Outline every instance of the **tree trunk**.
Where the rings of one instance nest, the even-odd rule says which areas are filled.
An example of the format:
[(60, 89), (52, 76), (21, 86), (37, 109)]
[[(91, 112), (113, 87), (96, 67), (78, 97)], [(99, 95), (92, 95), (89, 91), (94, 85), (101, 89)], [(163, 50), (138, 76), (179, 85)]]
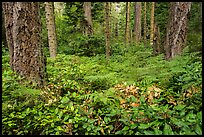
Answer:
[(154, 32), (153, 47), (153, 55), (157, 55), (160, 54), (160, 44), (161, 46), (160, 33), (159, 27), (155, 22), (154, 25)]
[(147, 29), (146, 16), (146, 2), (144, 2), (144, 47), (147, 47), (146, 40), (147, 33)]
[(119, 20), (118, 22), (119, 9), (119, 3), (117, 1), (116, 5), (115, 9), (116, 7), (115, 11), (116, 9), (116, 16), (117, 14), (116, 18), (115, 31), (115, 35), (118, 39), (119, 33), (118, 32), (118, 28), (119, 22), (118, 24)]
[(130, 42), (130, 2), (126, 2), (126, 23), (125, 36), (125, 45), (129, 44)]
[(135, 2), (135, 18), (134, 33), (134, 40), (136, 43), (137, 44), (140, 42), (141, 38), (141, 2)]
[(110, 56), (110, 12), (109, 14), (110, 10), (110, 4), (111, 3), (107, 2), (105, 4), (105, 27), (106, 41), (106, 54), (107, 62), (109, 62)]
[(191, 6), (191, 2), (174, 2), (170, 3), (170, 8), (169, 21), (167, 29), (165, 45), (164, 44), (165, 54), (165, 58), (168, 60), (179, 54), (181, 54), (182, 51), (185, 46), (186, 40), (187, 27), (188, 15), (190, 11)]
[(10, 60), (13, 62), (10, 62), (12, 66), (14, 71), (18, 74), (35, 83), (39, 86), (43, 86), (45, 83), (46, 72), (45, 69), (45, 59), (43, 53), (43, 49), (41, 43), (40, 33), (41, 33), (40, 27), (41, 25), (39, 13), (39, 6), (37, 2), (4, 2), (3, 4), (5, 16), (6, 31), (8, 38), (7, 36), (7, 41), (10, 48), (9, 47), (10, 53)]
[(83, 9), (84, 9), (84, 13), (85, 27), (85, 34), (92, 35), (93, 35), (93, 25), (92, 21), (91, 8), (91, 2), (84, 2)]
[(56, 30), (55, 22), (54, 11), (54, 3), (52, 2), (45, 2), (45, 6), (46, 18), (46, 22), (48, 34), (48, 40), (50, 53), (50, 57), (55, 58), (57, 53), (57, 45)]
[(151, 15), (151, 20), (150, 33), (150, 45), (153, 46), (154, 32), (154, 12), (155, 2), (152, 2)]
[(3, 6), (4, 19), (5, 27), (6, 35), (6, 39), (9, 50), (9, 57), (10, 61), (9, 63), (12, 70), (13, 70), (13, 56), (14, 52), (13, 37), (12, 33), (14, 32), (12, 32), (13, 28), (13, 10), (14, 2), (3, 2), (2, 8)]
[[(2, 9), (2, 42), (4, 47), (8, 48), (7, 41), (6, 41), (6, 30), (5, 30), (5, 22), (4, 19), (5, 17), (4, 17), (3, 9)], [(3, 7), (2, 7), (3, 8)]]

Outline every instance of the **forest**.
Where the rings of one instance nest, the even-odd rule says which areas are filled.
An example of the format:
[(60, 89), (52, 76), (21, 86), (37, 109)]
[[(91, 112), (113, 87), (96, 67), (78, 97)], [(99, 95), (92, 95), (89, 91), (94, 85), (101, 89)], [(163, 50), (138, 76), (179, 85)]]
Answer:
[(202, 135), (202, 2), (2, 2), (2, 135)]

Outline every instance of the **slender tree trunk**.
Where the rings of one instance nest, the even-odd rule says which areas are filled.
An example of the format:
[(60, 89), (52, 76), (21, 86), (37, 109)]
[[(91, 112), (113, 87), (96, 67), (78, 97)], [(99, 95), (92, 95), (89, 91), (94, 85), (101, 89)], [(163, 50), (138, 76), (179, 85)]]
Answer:
[(48, 34), (48, 40), (50, 53), (50, 57), (55, 58), (57, 53), (57, 45), (56, 30), (55, 20), (54, 13), (54, 3), (52, 2), (45, 2), (45, 6), (46, 18), (46, 22)]
[(130, 43), (130, 2), (126, 2), (126, 23), (125, 36), (125, 43), (126, 45)]
[(93, 35), (93, 25), (92, 21), (91, 8), (91, 2), (84, 2), (83, 9), (84, 9), (85, 25), (86, 23), (85, 27), (86, 33), (89, 35)]
[[(118, 37), (119, 35), (118, 31), (118, 27), (119, 23), (118, 24), (119, 20), (118, 22), (118, 16), (116, 16), (116, 20), (115, 29), (115, 37), (119, 38)], [(119, 15), (119, 10), (118, 12), (119, 4), (120, 3), (116, 3), (116, 7), (115, 11), (116, 9), (116, 14)]]
[(110, 54), (110, 12), (109, 14), (110, 10), (110, 2), (106, 2), (105, 5), (105, 27), (106, 41), (106, 55), (107, 61), (109, 64)]
[(187, 24), (188, 19), (188, 15), (190, 11), (191, 6), (191, 2), (171, 2), (170, 4), (170, 8), (169, 21), (167, 29), (165, 45), (164, 44), (165, 54), (165, 58), (168, 60), (179, 54), (181, 54), (182, 51), (185, 46), (186, 42)]
[(135, 2), (135, 18), (134, 33), (134, 40), (136, 43), (137, 44), (140, 42), (141, 38), (141, 2)]
[(9, 63), (12, 70), (13, 70), (13, 60), (14, 48), (12, 31), (13, 29), (13, 10), (14, 2), (3, 2), (2, 7), (3, 7), (4, 19), (5, 27), (6, 35), (6, 39), (9, 50), (9, 57), (10, 61)]
[(29, 80), (34, 81), (32, 82), (37, 83), (38, 86), (42, 86), (45, 85), (46, 81), (45, 59), (43, 53), (43, 49), (41, 44), (40, 31), (41, 33), (40, 27), (41, 25), (39, 13), (39, 6), (37, 2), (5, 2), (3, 3), (4, 7), (6, 29), (8, 37), (7, 38), (7, 43), (8, 41), (10, 48), (12, 45), (12, 51), (10, 51), (10, 57), (12, 57), (12, 62), (11, 63), (15, 72), (20, 75), (23, 76)]
[(146, 16), (146, 2), (144, 2), (144, 47), (147, 47), (146, 40), (147, 33), (147, 29)]
[(152, 44), (153, 50), (153, 55), (157, 55), (160, 54), (160, 47), (161, 43), (160, 36), (160, 31), (158, 26), (156, 22), (154, 24), (154, 33), (153, 46)]
[(153, 45), (154, 33), (154, 12), (155, 2), (152, 2), (151, 15), (151, 20), (150, 33), (150, 45), (152, 46)]

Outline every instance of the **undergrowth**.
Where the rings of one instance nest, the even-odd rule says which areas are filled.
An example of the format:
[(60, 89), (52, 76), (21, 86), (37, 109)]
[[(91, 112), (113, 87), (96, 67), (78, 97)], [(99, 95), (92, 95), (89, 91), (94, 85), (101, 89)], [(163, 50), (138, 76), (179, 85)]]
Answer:
[(47, 58), (47, 62), (48, 84), (41, 90), (36, 88), (10, 70), (9, 65), (9, 58), (7, 51), (3, 51), (2, 66), (2, 134), (33, 135), (102, 135), (162, 135), (185, 135), (189, 134), (194, 135), (202, 135), (202, 61), (197, 52), (191, 53), (186, 52), (170, 61), (165, 61), (163, 55), (155, 56), (150, 55), (152, 52), (150, 48), (145, 49), (143, 46), (131, 46), (125, 49), (122, 45), (116, 43), (112, 47), (112, 54), (109, 65), (107, 65), (105, 55), (101, 54), (96, 54), (91, 57), (74, 55), (58, 54), (56, 59)]

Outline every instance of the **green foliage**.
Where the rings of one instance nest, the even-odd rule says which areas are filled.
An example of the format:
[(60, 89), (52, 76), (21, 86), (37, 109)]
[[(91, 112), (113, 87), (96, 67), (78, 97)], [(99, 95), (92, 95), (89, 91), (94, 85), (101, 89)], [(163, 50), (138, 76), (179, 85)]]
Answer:
[[(66, 47), (59, 47), (59, 50), (66, 54), (73, 54), (81, 56), (94, 56), (98, 54), (104, 54), (105, 52), (105, 41), (104, 37), (99, 36), (95, 35), (91, 36), (78, 36), (73, 39), (75, 40), (70, 41), (68, 46)], [(97, 45), (97, 48), (94, 46)]]
[[(47, 58), (48, 85), (42, 90), (32, 88), (24, 82), (23, 78), (19, 77), (9, 69), (8, 59), (8, 55), (2, 57), (2, 78), (3, 82), (2, 87), (3, 91), (2, 96), (3, 101), (2, 106), (2, 134), (35, 135), (92, 135), (163, 135), (202, 135), (202, 113), (201, 70), (202, 66), (199, 54), (193, 53), (185, 53), (181, 56), (175, 58), (170, 62), (163, 60), (163, 55), (155, 57), (151, 56), (151, 48), (145, 49), (141, 46), (131, 46), (125, 49), (123, 48), (123, 44), (117, 43), (112, 46), (112, 54), (110, 64), (106, 66), (106, 60), (103, 54), (90, 57), (82, 56), (59, 54), (55, 59)], [(117, 90), (113, 88), (115, 84), (121, 84), (122, 82), (124, 86), (135, 85), (140, 88), (138, 96), (130, 96), (123, 92)], [(151, 85), (156, 85), (162, 89), (159, 98), (154, 98), (151, 105), (148, 101), (147, 90)], [(121, 100), (126, 100), (127, 105), (121, 104)], [(136, 106), (130, 105), (137, 102), (141, 105)]]
[[(105, 39), (103, 33), (103, 3), (96, 2), (92, 2), (92, 9), (94, 29), (95, 34), (89, 37), (81, 35), (82, 27), (83, 13), (82, 2), (67, 2), (64, 16), (56, 16), (56, 23), (58, 46), (58, 54), (55, 59), (47, 58), (47, 62), (46, 67), (48, 75), (48, 82), (44, 89), (37, 89), (34, 85), (30, 85), (24, 78), (20, 77), (10, 70), (9, 61), (8, 49), (2, 48), (2, 134), (7, 135), (103, 135), (202, 135), (202, 70), (202, 63), (201, 54), (196, 53), (202, 45), (200, 31), (200, 22), (198, 14), (199, 10), (199, 3), (193, 3), (189, 27), (190, 32), (196, 31), (196, 33), (188, 33), (188, 48), (184, 49), (184, 53), (170, 61), (165, 61), (163, 53), (157, 56), (151, 56), (152, 51), (151, 47), (145, 48), (143, 44), (139, 45), (130, 44), (127, 48), (123, 43), (124, 39), (125, 3), (121, 4), (121, 10), (119, 16), (119, 38), (111, 42), (111, 55), (109, 65), (106, 64), (105, 49)], [(161, 3), (157, 2), (155, 10), (155, 19), (160, 27), (162, 38), (165, 32), (168, 10), (168, 3)], [(43, 4), (42, 2), (40, 8), (42, 23), (42, 41), (47, 55), (49, 55), (47, 39), (47, 34)], [(149, 87), (155, 86), (160, 89), (160, 96), (149, 101), (150, 94)], [(136, 95), (130, 95), (129, 88), (132, 86), (137, 86), (138, 90)], [(150, 17), (151, 3), (147, 3), (147, 22), (150, 22)], [(116, 90), (115, 85), (118, 84), (123, 85), (125, 89)], [(131, 11), (131, 22), (132, 28), (134, 23), (133, 21), (134, 13)], [(124, 99), (126, 103), (121, 103)]]

